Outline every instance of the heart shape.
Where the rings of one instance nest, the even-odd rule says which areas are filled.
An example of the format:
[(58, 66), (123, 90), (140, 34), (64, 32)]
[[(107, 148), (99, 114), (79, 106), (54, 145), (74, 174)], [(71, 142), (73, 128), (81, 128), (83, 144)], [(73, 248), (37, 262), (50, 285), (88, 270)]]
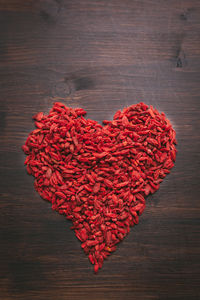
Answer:
[(105, 127), (94, 121), (83, 117), (86, 113), (82, 108), (75, 109), (69, 108), (57, 101), (47, 116), (40, 112), (33, 117), (37, 128), (31, 132), (22, 148), (27, 156), (25, 161), (28, 173), (35, 177), (35, 187), (41, 196), (52, 203), (52, 208), (65, 216), (73, 222), (73, 228), (77, 237), (82, 243), (82, 247), (94, 267), (95, 273), (101, 268), (105, 258), (115, 251), (116, 245), (129, 233), (131, 225), (138, 224), (138, 215), (141, 215), (145, 207), (145, 196), (158, 190), (160, 184), (174, 164), (176, 154), (175, 143), (176, 145), (175, 132), (170, 123), (163, 113), (159, 113), (156, 109), (143, 103), (136, 104), (116, 112), (112, 121), (104, 121)]

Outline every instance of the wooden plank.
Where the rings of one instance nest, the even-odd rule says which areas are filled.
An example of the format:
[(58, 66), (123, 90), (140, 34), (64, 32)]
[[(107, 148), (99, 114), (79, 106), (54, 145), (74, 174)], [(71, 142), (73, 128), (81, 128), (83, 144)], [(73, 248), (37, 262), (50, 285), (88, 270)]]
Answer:
[[(5, 1), (1, 0), (0, 5), (0, 134), (0, 192), (1, 196), (0, 223), (1, 228), (0, 239), (0, 298), (5, 300), (18, 299), (71, 299), (75, 300), (90, 299), (100, 300), (105, 299), (180, 300), (200, 298), (199, 283), (199, 234), (200, 230), (199, 181), (199, 150), (200, 44), (200, 1), (194, 0), (173, 1), (137, 0), (113, 1), (81, 0), (50, 0), (38, 1), (16, 0)], [(39, 111), (48, 112), (54, 102), (59, 99), (71, 107), (81, 106), (88, 112), (87, 116), (100, 122), (105, 119), (112, 119), (116, 110), (141, 101), (152, 105), (165, 112), (177, 131), (178, 147), (178, 154), (175, 166), (156, 194), (148, 198), (147, 208), (140, 219), (140, 224), (132, 229), (128, 237), (118, 246), (118, 250), (107, 260), (98, 275), (93, 274), (92, 267), (81, 249), (80, 244), (70, 229), (71, 223), (52, 211), (50, 205), (41, 199), (34, 190), (32, 178), (26, 174), (23, 164), (25, 156), (20, 148), (29, 133), (33, 128), (32, 115)]]

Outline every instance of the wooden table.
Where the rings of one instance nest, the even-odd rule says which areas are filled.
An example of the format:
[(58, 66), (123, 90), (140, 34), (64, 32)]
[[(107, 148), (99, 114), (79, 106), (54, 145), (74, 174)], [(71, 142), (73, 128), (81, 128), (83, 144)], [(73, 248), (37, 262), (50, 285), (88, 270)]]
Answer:
[[(141, 0), (98, 0), (0, 0), (0, 127), (1, 154), (0, 174), (1, 197), (0, 204), (0, 299), (5, 300), (17, 299), (22, 300), (43, 299), (72, 300), (93, 299), (97, 300), (106, 299), (145, 299), (195, 300), (200, 299), (199, 280), (199, 234), (200, 230), (199, 179), (199, 162), (200, 142), (199, 137), (200, 83), (200, 0), (175, 0), (171, 1)], [(175, 166), (161, 185), (159, 191), (147, 199), (147, 207), (140, 220), (140, 224), (132, 229), (127, 238), (119, 245), (117, 250), (104, 264), (103, 268), (97, 275), (93, 274), (92, 267), (80, 247), (80, 243), (70, 229), (71, 224), (52, 210), (50, 205), (41, 199), (34, 189), (32, 177), (28, 176), (23, 165), (25, 157), (20, 147), (25, 141), (28, 134), (33, 128), (32, 115), (39, 111), (48, 112), (54, 102), (59, 99), (72, 108), (79, 106), (87, 110), (87, 116), (100, 122), (105, 119), (111, 119), (115, 111), (129, 105), (142, 101), (164, 111), (176, 130), (178, 142), (178, 154)]]

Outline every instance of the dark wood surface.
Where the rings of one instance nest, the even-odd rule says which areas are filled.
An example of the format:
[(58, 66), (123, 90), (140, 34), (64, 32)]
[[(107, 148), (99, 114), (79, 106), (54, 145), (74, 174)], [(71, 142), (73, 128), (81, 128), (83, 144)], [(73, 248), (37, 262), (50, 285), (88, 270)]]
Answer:
[[(199, 137), (200, 87), (200, 0), (194, 0), (137, 0), (115, 0), (109, 1), (83, 0), (0, 0), (0, 162), (0, 299), (4, 300), (17, 299), (21, 300), (44, 299), (72, 300), (93, 299), (138, 299), (183, 300), (200, 299), (199, 280), (199, 245), (200, 219), (199, 190), (199, 158), (200, 141)], [(104, 264), (103, 268), (97, 275), (93, 274), (92, 267), (80, 247), (80, 243), (70, 229), (71, 223), (51, 210), (51, 206), (40, 198), (33, 186), (33, 178), (27, 175), (23, 164), (25, 157), (20, 148), (28, 134), (33, 128), (32, 115), (39, 111), (47, 112), (58, 98), (71, 107), (80, 106), (88, 111), (88, 117), (96, 120), (111, 119), (116, 110), (141, 101), (152, 105), (165, 112), (177, 132), (178, 146), (178, 154), (175, 166), (161, 185), (160, 190), (148, 199), (146, 209), (140, 219), (139, 225), (134, 227), (128, 237), (119, 245), (117, 250)]]

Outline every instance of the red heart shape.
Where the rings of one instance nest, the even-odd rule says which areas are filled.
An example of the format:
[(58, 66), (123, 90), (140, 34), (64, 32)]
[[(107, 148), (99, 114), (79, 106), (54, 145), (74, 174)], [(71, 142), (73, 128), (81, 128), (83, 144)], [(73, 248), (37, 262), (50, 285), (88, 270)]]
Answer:
[(64, 215), (73, 222), (73, 227), (77, 237), (82, 243), (82, 247), (93, 265), (95, 273), (102, 266), (103, 260), (116, 249), (116, 244), (122, 240), (129, 232), (131, 226), (138, 223), (138, 215), (141, 215), (145, 207), (145, 196), (156, 191), (165, 176), (173, 166), (176, 155), (175, 143), (176, 145), (175, 133), (168, 119), (151, 106), (149, 107), (143, 103), (136, 104), (115, 113), (113, 121), (104, 121), (104, 127), (92, 120), (83, 118), (86, 112), (80, 108), (75, 109), (69, 108), (61, 103), (56, 102), (47, 117), (41, 112), (34, 116), (37, 129), (30, 133), (25, 144), (22, 148), (28, 156), (25, 161), (28, 173), (35, 177), (35, 187), (43, 199), (50, 200), (53, 209)]

